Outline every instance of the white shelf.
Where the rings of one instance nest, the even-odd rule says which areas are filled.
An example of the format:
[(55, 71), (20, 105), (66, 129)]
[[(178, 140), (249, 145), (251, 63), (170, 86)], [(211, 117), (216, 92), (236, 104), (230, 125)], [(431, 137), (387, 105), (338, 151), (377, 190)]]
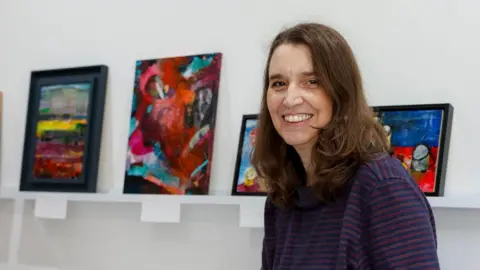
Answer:
[(475, 209), (480, 210), (480, 196), (476, 197), (428, 197), (429, 202), (432, 208), (436, 208), (465, 209)]
[[(263, 227), (263, 213), (265, 197), (255, 196), (242, 196), (194, 195), (137, 195), (110, 193), (79, 193), (21, 192), (5, 188), (0, 191), (0, 198), (19, 200), (35, 200), (35, 216), (39, 218), (58, 219), (63, 219), (67, 218), (68, 202), (89, 202), (122, 203), (138, 203), (142, 205), (141, 221), (146, 222), (171, 223), (180, 223), (181, 206), (186, 204), (207, 205), (238, 205), (240, 209), (239, 215), (240, 219), (239, 227), (250, 228), (259, 228)], [(455, 209), (476, 209), (480, 210), (480, 198), (430, 197), (428, 199), (432, 208)]]
[[(9, 189), (0, 189), (0, 199), (36, 200), (40, 198), (45, 198), (58, 199), (75, 202), (94, 202), (117, 203), (144, 203), (145, 201), (158, 200), (166, 202), (177, 202), (181, 204), (194, 204), (217, 205), (240, 205), (251, 202), (259, 202), (264, 203), (266, 197), (256, 196), (241, 196), (219, 195), (163, 195), (127, 194), (105, 193), (68, 193), (46, 192), (21, 192)], [(433, 208), (449, 208), (480, 209), (480, 196), (476, 197), (429, 197), (428, 200)]]
[(21, 192), (5, 188), (0, 191), (0, 198), (18, 200), (31, 200), (35, 201), (35, 216), (39, 218), (56, 219), (63, 219), (67, 218), (68, 202), (131, 203), (137, 203), (142, 204), (141, 221), (146, 222), (173, 223), (180, 223), (181, 206), (186, 204), (205, 205), (238, 205), (240, 209), (240, 222), (239, 226), (245, 228), (259, 228), (263, 227), (263, 213), (265, 197), (255, 196), (233, 196), (203, 195), (146, 195), (106, 193), (68, 193), (46, 192)]
[(122, 203), (142, 203), (148, 200), (153, 200), (160, 199), (164, 200), (177, 201), (182, 204), (196, 204), (219, 205), (239, 205), (245, 202), (256, 200), (265, 201), (265, 197), (257, 196), (236, 196), (224, 195), (220, 196), (216, 195), (167, 195), (125, 194), (103, 193), (69, 193), (47, 192), (22, 192), (9, 190), (0, 190), (0, 199), (10, 199), (33, 200), (47, 197), (49, 198), (64, 199), (68, 201), (93, 202)]

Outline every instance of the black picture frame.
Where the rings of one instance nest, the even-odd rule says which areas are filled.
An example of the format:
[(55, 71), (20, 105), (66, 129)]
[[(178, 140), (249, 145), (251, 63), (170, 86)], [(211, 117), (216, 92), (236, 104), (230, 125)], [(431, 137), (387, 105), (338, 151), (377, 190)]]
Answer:
[[(63, 192), (85, 192), (92, 193), (96, 192), (104, 109), (108, 76), (108, 67), (104, 65), (33, 71), (31, 75), (22, 164), (20, 191)], [(44, 164), (55, 164), (55, 169), (48, 172), (63, 172), (63, 175), (45, 177), (47, 171), (43, 165), (35, 167), (35, 160)], [(36, 159), (37, 146), (42, 149), (44, 157)], [(49, 104), (42, 107), (41, 103), (42, 93), (49, 95), (42, 104)], [(74, 154), (69, 155), (67, 160), (64, 159), (67, 152), (76, 154), (76, 164)], [(67, 96), (67, 92), (70, 88), (73, 98)], [(63, 162), (62, 170), (55, 170), (60, 167), (59, 162)], [(51, 157), (52, 153), (57, 155), (55, 160)], [(39, 133), (41, 137), (41, 142), (36, 138)], [(55, 94), (50, 94), (59, 89)], [(38, 125), (40, 120), (43, 125)], [(71, 175), (69, 178), (64, 175)]]
[[(384, 117), (388, 114), (393, 115), (392, 112), (398, 114), (406, 112), (422, 112), (428, 111), (432, 116), (429, 132), (434, 131), (435, 122), (440, 120), (440, 125), (438, 133), (438, 146), (434, 147), (427, 144), (427, 141), (431, 142), (435, 136), (431, 136), (423, 135), (424, 142), (418, 142), (417, 146), (412, 146), (412, 140), (408, 145), (419, 152), (423, 149), (425, 156), (415, 161), (414, 153), (412, 149), (411, 157), (412, 162), (409, 166), (405, 161), (403, 153), (399, 153), (404, 150), (408, 151), (406, 144), (395, 149), (394, 143), (392, 143), (392, 149), (396, 157), (400, 159), (406, 168), (412, 175), (419, 185), (418, 178), (425, 174), (425, 179), (428, 179), (426, 175), (431, 172), (431, 168), (430, 161), (435, 162), (435, 170), (433, 186), (427, 183), (423, 187), (430, 187), (426, 191), (421, 187), (426, 196), (439, 197), (444, 195), (445, 178), (447, 169), (448, 157), (451, 133), (454, 108), (450, 103), (439, 103), (437, 104), (396, 105), (388, 106), (373, 106), (372, 108), (381, 124), (393, 134), (395, 127), (386, 126), (390, 123), (385, 123)], [(412, 169), (414, 163), (420, 164), (420, 160), (425, 160), (428, 156), (428, 169), (423, 171), (419, 169)], [(421, 123), (419, 118), (413, 119), (407, 119), (407, 124), (411, 126)], [(437, 116), (441, 110), (441, 119), (434, 118), (433, 114)], [(422, 132), (417, 127), (417, 135)], [(419, 165), (418, 168), (422, 167)]]
[[(247, 130), (249, 129), (248, 124), (249, 121), (255, 121), (255, 126), (259, 114), (247, 114), (242, 116), (242, 121), (237, 152), (235, 170), (231, 194), (235, 196), (266, 196), (268, 192), (264, 191), (253, 191), (245, 190), (243, 191), (239, 190), (239, 179), (241, 176), (242, 172), (244, 172), (244, 168), (241, 166), (246, 164), (241, 162), (248, 157), (249, 160), (251, 152), (248, 153), (246, 158), (244, 151), (244, 147), (245, 139), (247, 139), (245, 135)], [(248, 168), (254, 170), (252, 166)]]

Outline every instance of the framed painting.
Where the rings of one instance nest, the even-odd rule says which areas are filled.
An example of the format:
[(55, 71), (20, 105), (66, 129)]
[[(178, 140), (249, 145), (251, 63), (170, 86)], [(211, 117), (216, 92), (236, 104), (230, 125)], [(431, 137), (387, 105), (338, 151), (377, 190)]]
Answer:
[(232, 195), (259, 196), (266, 196), (267, 192), (265, 181), (259, 178), (255, 170), (251, 164), (251, 156), (255, 145), (258, 114), (243, 115), (236, 162), (234, 178), (232, 190)]
[(22, 166), (20, 189), (22, 191), (81, 192), (96, 192), (98, 168), (108, 70), (106, 65), (35, 71), (31, 73), (31, 77)]
[(416, 182), (427, 196), (443, 196), (445, 177), (446, 172), (453, 111), (453, 106), (449, 104), (426, 104), (420, 105), (384, 106), (373, 107), (377, 119), (383, 126), (388, 135), (394, 155), (397, 157)]
[(137, 61), (134, 83), (124, 181), (124, 194), (130, 194), (208, 195), (209, 188), (216, 119), (222, 56), (221, 52), (206, 54)]

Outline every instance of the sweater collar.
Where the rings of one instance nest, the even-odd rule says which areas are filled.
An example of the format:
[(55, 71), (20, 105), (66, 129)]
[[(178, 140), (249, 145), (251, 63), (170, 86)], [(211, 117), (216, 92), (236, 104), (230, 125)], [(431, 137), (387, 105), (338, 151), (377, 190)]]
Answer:
[(309, 187), (303, 186), (298, 186), (295, 191), (295, 206), (299, 208), (308, 209), (310, 209), (315, 208), (321, 204), (321, 202), (313, 193)]

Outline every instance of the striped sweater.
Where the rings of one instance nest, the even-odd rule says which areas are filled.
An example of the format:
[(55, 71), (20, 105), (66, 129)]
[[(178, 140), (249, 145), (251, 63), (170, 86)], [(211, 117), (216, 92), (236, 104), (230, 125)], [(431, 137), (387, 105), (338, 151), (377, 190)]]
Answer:
[(306, 187), (297, 188), (295, 207), (285, 210), (277, 208), (268, 198), (265, 207), (265, 233), (262, 260), (262, 270), (285, 270), (356, 269), (360, 270), (377, 269), (381, 270), (398, 269), (440, 269), (437, 254), (437, 245), (435, 223), (431, 208), (423, 193), (395, 157), (385, 156), (362, 166), (350, 182), (347, 191), (333, 203), (322, 203), (315, 199)]

